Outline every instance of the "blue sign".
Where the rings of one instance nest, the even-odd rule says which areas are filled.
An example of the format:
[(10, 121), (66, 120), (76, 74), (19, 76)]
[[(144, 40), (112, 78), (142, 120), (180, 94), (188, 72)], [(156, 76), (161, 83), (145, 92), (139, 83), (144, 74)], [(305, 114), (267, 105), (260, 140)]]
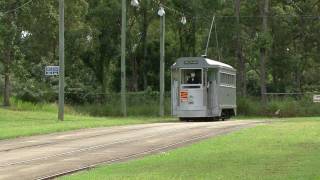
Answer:
[(59, 75), (59, 66), (46, 66), (45, 69), (45, 75), (48, 76), (55, 76)]

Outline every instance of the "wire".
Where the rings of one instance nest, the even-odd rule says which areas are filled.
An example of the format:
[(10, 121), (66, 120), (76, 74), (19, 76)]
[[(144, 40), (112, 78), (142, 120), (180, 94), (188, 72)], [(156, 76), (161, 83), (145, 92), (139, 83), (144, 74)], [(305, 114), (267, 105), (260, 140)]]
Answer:
[[(266, 16), (269, 18), (320, 18), (320, 15), (272, 15), (270, 16)], [(263, 18), (263, 16), (240, 16), (240, 18)], [(216, 16), (216, 18), (235, 18), (238, 16)], [(194, 18), (200, 19), (202, 18), (204, 19), (208, 19), (208, 17), (202, 17), (198, 16)]]
[(3, 15), (13, 12), (14, 12), (26, 6), (32, 2), (34, 0), (29, 0), (29, 1), (14, 9), (10, 10), (7, 11), (3, 13)]
[(208, 54), (209, 43), (211, 38), (212, 29), (214, 24), (215, 18), (214, 14), (213, 16), (211, 26), (209, 32), (207, 43), (205, 52), (205, 56), (209, 55)]
[(221, 53), (219, 47), (219, 42), (217, 30), (217, 25), (214, 17), (215, 34), (216, 42), (216, 48), (218, 52), (218, 60), (221, 61)]
[[(168, 6), (163, 4), (158, 0), (153, 0), (153, 1), (156, 5), (164, 7), (165, 9), (170, 11), (181, 16), (189, 15), (189, 19), (205, 19), (209, 21), (211, 21), (211, 17), (203, 16), (196, 16), (186, 13), (180, 11)], [(296, 15), (284, 14), (282, 15), (276, 15), (266, 16), (269, 18), (295, 18), (312, 19), (320, 19), (320, 15)], [(232, 19), (238, 17), (234, 15), (224, 15), (226, 16), (221, 15), (219, 16), (215, 16), (215, 18), (220, 18), (218, 19), (227, 18)], [(259, 15), (258, 15), (256, 16), (240, 16), (240, 18), (252, 19), (257, 18), (257, 19), (262, 18), (264, 17)], [(301, 9), (297, 9), (300, 11), (301, 11)]]

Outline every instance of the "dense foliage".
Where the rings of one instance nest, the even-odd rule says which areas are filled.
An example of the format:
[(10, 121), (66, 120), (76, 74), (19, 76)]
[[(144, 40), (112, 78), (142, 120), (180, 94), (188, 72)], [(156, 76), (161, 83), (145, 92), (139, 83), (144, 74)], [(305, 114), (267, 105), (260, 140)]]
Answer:
[[(295, 1), (291, 0), (264, 0), (260, 1), (252, 0), (243, 1), (237, 0), (232, 1), (222, 0), (162, 0), (167, 7), (166, 12), (166, 90), (170, 91), (170, 65), (180, 56), (202, 56), (205, 46), (212, 17), (214, 13), (216, 27), (213, 32), (208, 55), (211, 59), (217, 59), (235, 66), (239, 70), (238, 89), (240, 95), (261, 95), (264, 83), (267, 92), (306, 92), (319, 90), (320, 40), (320, 25), (319, 14), (320, 2), (316, 0)], [(0, 84), (2, 93), (8, 91), (21, 98), (32, 101), (55, 101), (58, 82), (57, 77), (44, 77), (44, 66), (58, 64), (58, 0), (34, 0), (30, 1), (6, 0), (0, 0), (0, 71), (1, 75)], [(67, 97), (74, 102), (90, 101), (79, 97), (89, 97), (84, 94), (101, 94), (118, 92), (120, 88), (120, 50), (121, 0), (66, 0), (66, 85)], [(139, 8), (133, 8), (128, 0), (127, 67), (128, 78), (127, 85), (129, 91), (157, 91), (159, 87), (159, 20), (157, 13), (159, 6), (158, 1), (150, 0), (141, 0)], [(182, 12), (186, 16), (187, 22), (184, 26), (181, 22)], [(265, 64), (260, 62), (264, 56)]]

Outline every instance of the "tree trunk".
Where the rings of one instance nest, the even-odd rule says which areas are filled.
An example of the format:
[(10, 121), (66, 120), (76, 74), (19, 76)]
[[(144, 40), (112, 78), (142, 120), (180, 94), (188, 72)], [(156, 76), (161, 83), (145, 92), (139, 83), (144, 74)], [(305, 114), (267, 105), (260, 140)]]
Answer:
[(192, 52), (191, 56), (195, 57), (196, 55), (196, 47), (197, 41), (196, 43), (197, 39), (197, 31), (196, 33), (197, 29), (196, 22), (196, 17), (192, 22), (192, 36), (191, 34), (192, 38), (191, 48), (190, 52)]
[(143, 86), (144, 90), (146, 90), (148, 86), (147, 73), (146, 68), (147, 70), (147, 58), (148, 54), (146, 53), (148, 53), (147, 48), (147, 28), (149, 27), (144, 27), (145, 31), (143, 36), (143, 58), (142, 63), (143, 71), (142, 75), (143, 73)]
[[(3, 101), (3, 106), (7, 106), (6, 107), (10, 106), (10, 96), (11, 92), (10, 81), (10, 77), (11, 71), (10, 73), (12, 63), (15, 59), (14, 54), (14, 48), (15, 40), (17, 32), (16, 31), (13, 27), (15, 26), (16, 20), (16, 12), (11, 12), (7, 14), (6, 14), (4, 18), (4, 24), (3, 24), (5, 28), (10, 29), (11, 29), (10, 34), (5, 34), (6, 38), (5, 36), (6, 41), (4, 41), (5, 48), (4, 46), (3, 51), (4, 52), (2, 52), (4, 56), (2, 61), (4, 66), (4, 82)], [(11, 4), (8, 6), (9, 8), (14, 7), (14, 4)]]
[(237, 78), (237, 84), (238, 94), (241, 96), (246, 96), (246, 76), (245, 72), (246, 72), (245, 62), (242, 51), (241, 38), (240, 39), (241, 34), (240, 17), (240, 10), (241, 0), (235, 0), (235, 7), (236, 25), (236, 48), (237, 66), (237, 73), (238, 71)]
[(263, 104), (266, 104), (267, 98), (266, 92), (267, 94), (266, 87), (266, 48), (261, 48), (260, 51), (260, 82), (261, 96)]
[(137, 92), (138, 90), (138, 83), (139, 75), (138, 68), (139, 70), (138, 65), (137, 59), (135, 56), (133, 59), (132, 75), (132, 91)]
[[(267, 94), (266, 83), (266, 65), (267, 51), (266, 47), (261, 47), (260, 52), (260, 79), (261, 95), (261, 99), (263, 104), (265, 105), (267, 101), (267, 97), (266, 92)], [(269, 0), (264, 0), (261, 12), (263, 18), (262, 23), (262, 29), (264, 34), (266, 34), (268, 31), (268, 22), (269, 4)]]
[[(147, 12), (148, 4), (146, 4), (146, 6), (143, 10), (143, 14), (142, 37), (143, 54), (142, 65), (143, 85), (144, 90), (146, 90), (148, 86), (147, 73), (146, 74), (147, 65), (147, 61), (148, 51), (147, 46), (148, 40), (147, 42), (148, 32), (148, 27), (149, 25)], [(148, 3), (147, 1), (146, 3)]]
[(181, 27), (181, 26), (178, 27), (179, 41), (180, 48), (179, 51), (180, 51), (179, 54), (180, 57), (184, 57), (184, 51), (185, 53), (184, 47), (184, 43), (185, 45), (184, 40), (184, 38), (182, 34), (185, 34), (181, 31), (183, 31)]
[(6, 107), (10, 106), (10, 69), (9, 64), (11, 60), (10, 58), (10, 54), (8, 51), (6, 58), (4, 66), (4, 84), (3, 105)]
[[(107, 88), (106, 72), (106, 68), (105, 66), (106, 64), (104, 59), (101, 59), (100, 64), (101, 68), (100, 66), (101, 74), (101, 92), (102, 96), (104, 96), (106, 92)], [(104, 58), (103, 56), (102, 58)]]

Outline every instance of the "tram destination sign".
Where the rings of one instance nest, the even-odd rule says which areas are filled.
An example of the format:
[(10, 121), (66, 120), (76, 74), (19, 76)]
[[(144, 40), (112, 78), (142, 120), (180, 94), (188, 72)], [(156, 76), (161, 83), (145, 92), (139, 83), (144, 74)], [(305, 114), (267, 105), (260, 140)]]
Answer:
[(198, 64), (200, 63), (196, 60), (188, 60), (183, 62), (185, 63), (183, 64)]
[(314, 95), (313, 98), (313, 102), (316, 103), (320, 103), (320, 95)]
[(46, 66), (45, 69), (45, 75), (48, 76), (58, 76), (59, 74), (59, 66)]

